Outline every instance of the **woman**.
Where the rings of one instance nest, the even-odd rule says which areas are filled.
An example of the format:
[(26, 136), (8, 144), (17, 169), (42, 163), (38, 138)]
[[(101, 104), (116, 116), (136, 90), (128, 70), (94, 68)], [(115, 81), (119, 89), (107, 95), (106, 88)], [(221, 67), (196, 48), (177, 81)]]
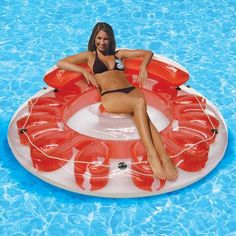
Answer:
[[(127, 58), (142, 57), (143, 59), (140, 67), (139, 80), (140, 87), (142, 86), (147, 78), (147, 74), (146, 67), (151, 59), (153, 54), (151, 51), (143, 50), (123, 50), (115, 51), (116, 47), (116, 44), (112, 28), (108, 23), (100, 22), (95, 25), (88, 44), (88, 51), (80, 53), (76, 55), (70, 56), (63, 59), (58, 62), (58, 67), (65, 70), (69, 70), (82, 73), (87, 81), (100, 89), (101, 93), (101, 102), (107, 112), (116, 113), (131, 113), (140, 136), (147, 152), (147, 159), (156, 178), (161, 179), (175, 180), (177, 177), (177, 172), (166, 152), (160, 136), (157, 130), (148, 117), (145, 97), (139, 89), (132, 86), (128, 81), (124, 72), (123, 73), (124, 67), (122, 63), (122, 59)], [(87, 63), (93, 73), (93, 74), (78, 65), (78, 63)]]

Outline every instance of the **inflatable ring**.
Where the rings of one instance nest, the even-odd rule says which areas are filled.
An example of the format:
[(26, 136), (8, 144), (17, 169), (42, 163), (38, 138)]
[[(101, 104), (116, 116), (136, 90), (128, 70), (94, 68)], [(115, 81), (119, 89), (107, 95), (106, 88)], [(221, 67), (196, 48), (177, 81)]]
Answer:
[[(73, 72), (60, 70), (56, 66), (46, 74), (44, 80), (51, 87), (43, 89), (19, 108), (13, 117), (9, 126), (8, 139), (9, 144), (17, 160), (29, 171), (43, 180), (61, 188), (84, 194), (107, 197), (137, 197), (161, 194), (185, 187), (207, 175), (219, 162), (223, 157), (227, 144), (227, 127), (221, 114), (213, 104), (193, 89), (183, 85), (189, 78), (189, 74), (184, 67), (171, 60), (159, 55), (155, 55), (148, 66), (148, 79), (141, 90), (145, 94), (148, 106), (148, 112), (151, 119), (161, 133), (166, 149), (172, 161), (178, 168), (178, 179), (174, 181), (160, 181), (154, 177), (146, 158), (146, 153), (130, 116), (107, 113), (100, 103), (100, 95), (96, 88), (86, 83), (84, 77), (80, 74)], [(137, 77), (141, 60), (137, 59), (125, 59), (125, 72), (129, 81), (135, 86), (137, 85)], [(87, 65), (81, 65), (88, 69)]]

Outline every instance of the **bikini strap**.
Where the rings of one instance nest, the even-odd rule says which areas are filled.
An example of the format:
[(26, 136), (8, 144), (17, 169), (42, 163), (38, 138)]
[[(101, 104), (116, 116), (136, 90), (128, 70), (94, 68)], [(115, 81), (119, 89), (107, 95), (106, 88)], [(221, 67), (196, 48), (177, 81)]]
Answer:
[(97, 57), (98, 58), (97, 48), (95, 51), (95, 57)]

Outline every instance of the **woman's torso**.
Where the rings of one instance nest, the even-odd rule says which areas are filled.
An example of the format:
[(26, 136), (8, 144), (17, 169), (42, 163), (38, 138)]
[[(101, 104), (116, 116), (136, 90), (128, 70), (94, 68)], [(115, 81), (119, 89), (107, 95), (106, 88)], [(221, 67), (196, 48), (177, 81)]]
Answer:
[[(131, 85), (128, 81), (125, 74), (123, 70), (121, 70), (113, 69), (115, 64), (115, 59), (117, 58), (113, 55), (107, 56), (103, 56), (99, 55), (99, 59), (107, 68), (107, 70), (101, 73), (98, 73), (94, 75), (100, 88), (101, 92), (128, 87)], [(94, 69), (94, 65), (96, 58), (96, 52), (92, 52), (89, 57), (88, 64), (92, 72)]]

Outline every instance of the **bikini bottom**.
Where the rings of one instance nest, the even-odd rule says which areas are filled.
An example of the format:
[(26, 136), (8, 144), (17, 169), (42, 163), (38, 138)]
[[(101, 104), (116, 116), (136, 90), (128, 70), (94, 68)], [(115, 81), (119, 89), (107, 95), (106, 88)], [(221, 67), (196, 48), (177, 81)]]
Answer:
[(103, 92), (102, 94), (101, 92), (101, 96), (102, 96), (109, 93), (118, 92), (127, 93), (127, 94), (136, 88), (133, 86), (132, 86), (130, 87), (119, 89), (112, 90)]

